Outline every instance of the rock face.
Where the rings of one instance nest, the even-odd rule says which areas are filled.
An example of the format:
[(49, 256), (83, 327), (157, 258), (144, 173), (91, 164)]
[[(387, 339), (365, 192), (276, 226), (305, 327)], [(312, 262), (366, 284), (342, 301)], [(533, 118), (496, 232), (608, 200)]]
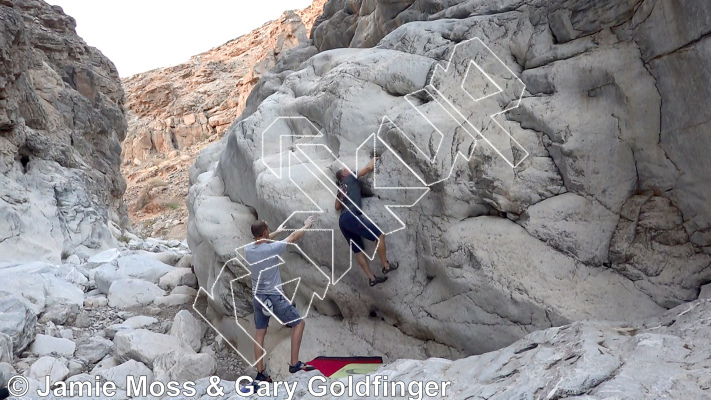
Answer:
[[(373, 146), (367, 139), (376, 132), (386, 145), (374, 177), (361, 182), (375, 196), (364, 199), (364, 212), (391, 231), (398, 227), (384, 205), (412, 204), (404, 191), (378, 189), (383, 186), (408, 187), (408, 177), (431, 190), (413, 207), (396, 210), (406, 228), (387, 236), (388, 256), (402, 265), (386, 284), (372, 290), (357, 267), (329, 290), (325, 300), (313, 303), (318, 312), (354, 320), (375, 315), (409, 335), (475, 354), (502, 348), (534, 331), (581, 320), (627, 320), (648, 317), (698, 297), (701, 286), (711, 282), (711, 187), (707, 184), (711, 163), (702, 152), (709, 147), (709, 115), (688, 104), (701, 104), (708, 91), (711, 6), (670, 0), (590, 1), (351, 1), (331, 0), (313, 31), (314, 43), (322, 52), (314, 56), (297, 49), (282, 56), (251, 94), (244, 111), (222, 140), (205, 148), (191, 170), (188, 237), (199, 286), (212, 289), (219, 271), (237, 247), (250, 242), (249, 223), (258, 217), (277, 227), (296, 211), (322, 209), (314, 228), (335, 230), (335, 272), (347, 271), (350, 259), (346, 242), (341, 237), (332, 198), (309, 170), (319, 169), (331, 182), (339, 165), (325, 150), (301, 151), (295, 145), (314, 142), (327, 146), (351, 168), (364, 165)], [(472, 138), (436, 108), (440, 105), (421, 93), (439, 66), (443, 69), (460, 42), (479, 37), (526, 86), (520, 105), (496, 120), (512, 134), (498, 153), (482, 137)], [(472, 54), (504, 87), (487, 105), (474, 104), (459, 90), (471, 58), (456, 58), (451, 65), (460, 79), (442, 79), (440, 89), (456, 102), (487, 116), (511, 107), (518, 99), (509, 92), (518, 85), (482, 51)], [(300, 289), (317, 290), (319, 277), (299, 253), (287, 253), (282, 271), (284, 282), (301, 276)], [(329, 273), (331, 268), (331, 249), (324, 235), (312, 231), (305, 236), (300, 248)], [(229, 282), (237, 274), (229, 267), (210, 302), (213, 317), (234, 315)], [(249, 311), (249, 288), (236, 289), (238, 314)], [(296, 135), (315, 135), (319, 129), (324, 135), (318, 138), (283, 138)], [(274, 142), (264, 148), (262, 138), (266, 130)], [(293, 118), (272, 125), (280, 116)], [(392, 121), (381, 126), (384, 115)]]
[(177, 338), (173, 336), (161, 334), (142, 329), (127, 331), (121, 331), (117, 333), (114, 340), (115, 352), (115, 358), (122, 362), (133, 359), (152, 367), (155, 359), (160, 356), (175, 351), (181, 353), (194, 353), (190, 347), (185, 345)]
[(3, 292), (0, 295), (0, 333), (7, 336), (3, 341), (2, 357), (5, 362), (6, 355), (12, 358), (12, 354), (18, 355), (32, 342), (35, 332), (35, 327), (37, 320), (36, 314), (24, 303), (17, 298)]
[(122, 198), (126, 183), (120, 173), (120, 144), (126, 134), (126, 124), (123, 112), (124, 93), (114, 65), (96, 49), (88, 46), (76, 35), (74, 19), (64, 14), (60, 8), (37, 0), (8, 0), (0, 3), (0, 191), (0, 262), (7, 261), (21, 262), (41, 259), (57, 263), (73, 253), (85, 257), (102, 248), (116, 245), (108, 229), (109, 221), (127, 227), (128, 221)]
[[(193, 162), (200, 149), (222, 136), (229, 126), (244, 110), (247, 98), (260, 77), (273, 68), (279, 56), (290, 49), (309, 45), (309, 31), (327, 0), (317, 0), (307, 9), (285, 12), (279, 19), (267, 23), (252, 32), (192, 58), (184, 64), (138, 74), (122, 80), (127, 94), (128, 134), (123, 144), (123, 171), (128, 180), (127, 201), (132, 222), (147, 222), (150, 226), (136, 226), (150, 235), (184, 239), (187, 214), (183, 200), (188, 192), (188, 177), (184, 172)], [(157, 180), (164, 181), (165, 185), (154, 186)]]
[(435, 1), (401, 0), (389, 1), (355, 0), (331, 0), (327, 4), (322, 15), (316, 21), (313, 32), (314, 44), (320, 51), (324, 51), (337, 48), (350, 47), (358, 48), (375, 46), (387, 34), (405, 23), (417, 20), (426, 20), (429, 14), (433, 14), (442, 9), (445, 2)]
[[(403, 360), (384, 366), (369, 377), (371, 384), (375, 375), (381, 375), (381, 381), (404, 382), (406, 388), (412, 383), (412, 393), (417, 390), (417, 381), (441, 382), (450, 382), (444, 397), (454, 399), (470, 399), (483, 398), (495, 400), (518, 399), (548, 399), (571, 398), (590, 400), (615, 398), (635, 400), (668, 398), (677, 399), (704, 399), (709, 397), (711, 386), (708, 370), (709, 349), (706, 344), (711, 334), (708, 321), (711, 316), (711, 304), (707, 301), (683, 305), (668, 312), (661, 317), (630, 325), (583, 322), (533, 333), (508, 347), (498, 351), (453, 361), (433, 358), (425, 361)], [(364, 396), (333, 396), (315, 397), (307, 392), (308, 381), (315, 373), (303, 373), (289, 380), (298, 382), (296, 397), (304, 399), (358, 399)], [(354, 392), (365, 377), (354, 377)], [(425, 385), (418, 389), (424, 394)], [(340, 380), (348, 386), (347, 379)], [(434, 398), (440, 398), (441, 390)]]
[(285, 12), (279, 19), (267, 23), (248, 34), (228, 42), (207, 52), (194, 56), (187, 63), (134, 75), (123, 80), (127, 95), (126, 107), (129, 111), (129, 133), (123, 147), (123, 156), (125, 164), (148, 160), (151, 156), (184, 149), (225, 131), (242, 112), (247, 98), (260, 76), (272, 68), (281, 53), (302, 43), (308, 42), (308, 34), (325, 1), (321, 0), (303, 10)]

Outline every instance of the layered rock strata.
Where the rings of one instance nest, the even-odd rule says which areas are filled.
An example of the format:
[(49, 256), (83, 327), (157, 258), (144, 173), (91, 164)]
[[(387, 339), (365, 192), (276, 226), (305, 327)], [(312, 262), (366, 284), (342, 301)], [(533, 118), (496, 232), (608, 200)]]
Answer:
[(61, 8), (32, 0), (6, 0), (0, 3), (0, 179), (0, 261), (42, 260), (58, 262), (74, 253), (84, 256), (116, 244), (109, 230), (110, 222), (121, 228), (129, 225), (123, 197), (126, 186), (120, 171), (121, 143), (125, 136), (127, 127), (123, 112), (124, 92), (113, 63), (77, 36), (75, 19), (64, 14)]

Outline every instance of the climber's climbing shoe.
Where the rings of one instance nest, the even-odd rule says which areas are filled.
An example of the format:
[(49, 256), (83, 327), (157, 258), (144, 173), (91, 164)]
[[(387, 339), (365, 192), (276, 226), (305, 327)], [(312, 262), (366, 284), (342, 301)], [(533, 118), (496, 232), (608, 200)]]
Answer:
[(398, 269), (399, 268), (399, 264), (396, 262), (392, 263), (388, 261), (389, 268), (387, 268), (387, 269), (383, 267), (382, 269), (382, 273), (385, 274), (386, 274), (393, 271)]
[(369, 283), (371, 287), (373, 287), (377, 285), (386, 281), (387, 281), (388, 278), (384, 276), (382, 277), (377, 277), (373, 280), (370, 280)]

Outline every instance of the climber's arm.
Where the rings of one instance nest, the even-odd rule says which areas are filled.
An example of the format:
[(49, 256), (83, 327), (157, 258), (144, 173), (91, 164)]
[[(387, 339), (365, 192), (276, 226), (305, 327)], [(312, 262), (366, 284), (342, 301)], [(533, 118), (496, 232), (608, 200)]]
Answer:
[(275, 231), (271, 233), (270, 232), (269, 239), (272, 240), (277, 236), (283, 232), (283, 231), (280, 226), (276, 231)]
[(337, 190), (337, 194), (335, 204), (335, 209), (336, 211), (340, 211), (342, 207), (342, 200), (345, 195), (345, 194), (341, 188), (339, 187)]
[(370, 173), (374, 170), (374, 168), (376, 157), (373, 157), (369, 163), (364, 167), (362, 169), (358, 171), (357, 177), (359, 178), (369, 174)]
[(300, 229), (291, 233), (284, 241), (284, 242), (289, 243), (293, 243), (300, 239), (311, 226), (313, 222), (314, 219), (311, 215), (305, 222), (304, 226)]

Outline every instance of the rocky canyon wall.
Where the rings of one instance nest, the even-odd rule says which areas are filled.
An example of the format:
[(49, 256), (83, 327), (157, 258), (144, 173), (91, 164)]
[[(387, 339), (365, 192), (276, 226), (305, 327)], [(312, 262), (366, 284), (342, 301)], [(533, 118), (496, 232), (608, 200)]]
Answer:
[[(399, 187), (407, 173), (394, 154), (426, 182), (437, 182), (417, 205), (398, 213), (407, 228), (388, 236), (389, 255), (402, 266), (387, 283), (372, 290), (360, 271), (353, 270), (329, 289), (325, 300), (314, 303), (319, 313), (341, 316), (350, 322), (374, 317), (411, 336), (472, 354), (498, 349), (535, 330), (587, 319), (628, 320), (650, 316), (698, 297), (700, 288), (711, 281), (711, 193), (708, 181), (711, 165), (705, 153), (710, 146), (708, 111), (689, 104), (702, 104), (711, 87), (708, 80), (711, 21), (711, 7), (703, 3), (666, 0), (590, 1), (353, 1), (329, 0), (312, 33), (319, 53), (304, 61), (299, 53), (283, 57), (251, 94), (246, 110), (221, 141), (204, 149), (191, 171), (189, 243), (195, 254), (197, 275), (202, 287), (211, 287), (223, 263), (235, 255), (233, 249), (252, 240), (246, 226), (257, 217), (277, 226), (297, 211), (310, 209), (319, 215), (315, 228), (335, 230), (335, 271), (347, 271), (350, 259), (346, 242), (341, 237), (332, 199), (308, 170), (319, 169), (332, 178), (338, 164), (327, 153), (314, 151), (309, 160), (288, 155), (297, 145), (314, 139), (288, 138), (284, 146), (262, 147), (262, 135), (278, 117), (305, 117), (309, 124), (281, 123), (272, 126), (272, 137), (300, 135), (309, 125), (325, 134), (316, 142), (327, 145), (352, 168), (368, 159), (356, 150), (372, 134), (378, 132), (391, 149), (374, 175)], [(436, 103), (423, 96), (410, 105), (407, 95), (424, 88), (438, 64), (445, 65), (460, 42), (478, 37), (527, 85), (519, 107), (507, 113), (501, 123), (529, 155), (525, 160), (513, 145), (498, 155), (484, 140), (467, 140), (455, 126), (445, 133), (438, 153), (439, 134), (422, 115), (433, 115)], [(383, 205), (402, 204), (401, 194), (376, 189), (371, 179), (363, 184), (376, 195), (364, 200), (364, 210), (377, 221), (392, 220)], [(301, 277), (301, 285), (316, 291), (319, 278), (299, 254), (291, 253), (282, 269), (285, 280)], [(323, 238), (314, 233), (306, 235), (301, 249), (328, 272), (332, 255)], [(232, 314), (229, 285), (217, 285), (216, 316)], [(506, 108), (514, 99), (501, 97), (486, 114)], [(458, 151), (473, 149), (470, 160), (456, 159)], [(296, 182), (318, 204), (314, 204), (294, 186)], [(504, 158), (521, 163), (512, 170)], [(466, 59), (454, 67), (464, 72)], [(384, 115), (393, 123), (380, 126)]]
[(322, 0), (303, 10), (287, 11), (277, 20), (268, 22), (258, 29), (206, 52), (192, 57), (188, 62), (172, 67), (157, 69), (123, 79), (127, 94), (126, 106), (129, 118), (129, 131), (123, 147), (125, 163), (140, 163), (147, 160), (151, 155), (164, 154), (183, 149), (205, 140), (214, 135), (223, 133), (242, 112), (247, 98), (260, 76), (272, 68), (281, 53), (309, 40), (309, 33), (326, 0)]
[(126, 122), (123, 112), (124, 92), (113, 63), (75, 34), (75, 19), (64, 14), (61, 8), (32, 0), (2, 0), (0, 4), (0, 171), (0, 262), (41, 260), (56, 262), (74, 253), (84, 257), (116, 243), (109, 230), (109, 221), (119, 226), (128, 226), (128, 219), (122, 198), (126, 186), (120, 171), (121, 143), (126, 133)]
[(122, 79), (127, 95), (128, 134), (123, 143), (123, 172), (127, 179), (128, 187), (125, 198), (134, 228), (146, 236), (160, 236), (181, 239), (185, 237), (187, 214), (183, 199), (187, 196), (188, 182), (187, 170), (203, 147), (219, 139), (245, 108), (247, 98), (261, 76), (272, 69), (281, 55), (295, 48), (309, 48), (312, 56), (316, 51), (310, 44), (309, 33), (317, 16), (321, 13), (325, 0), (318, 0), (305, 9), (285, 12), (279, 19), (269, 22), (251, 32), (204, 53), (194, 56), (187, 62), (176, 66), (149, 71)]

